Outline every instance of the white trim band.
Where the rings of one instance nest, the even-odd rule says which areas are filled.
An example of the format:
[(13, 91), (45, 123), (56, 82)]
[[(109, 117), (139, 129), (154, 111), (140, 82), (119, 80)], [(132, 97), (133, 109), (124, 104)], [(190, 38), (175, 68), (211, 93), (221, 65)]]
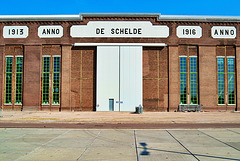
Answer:
[(227, 56), (227, 58), (235, 58), (235, 56)]
[(164, 43), (76, 43), (72, 45), (75, 46), (149, 46), (156, 47), (161, 46), (159, 47), (166, 46), (168, 45)]
[(23, 55), (17, 55), (14, 57), (23, 57)]
[(225, 56), (215, 56), (218, 58), (225, 58)]
[(181, 57), (188, 57), (185, 55), (180, 55), (182, 56), (178, 56)]
[(199, 56), (188, 56), (191, 57), (196, 57), (197, 58)]

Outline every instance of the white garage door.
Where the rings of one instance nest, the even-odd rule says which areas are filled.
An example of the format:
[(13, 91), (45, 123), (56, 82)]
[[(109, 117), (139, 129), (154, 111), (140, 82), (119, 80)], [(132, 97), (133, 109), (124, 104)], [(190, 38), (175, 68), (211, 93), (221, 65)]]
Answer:
[(97, 46), (97, 95), (96, 106), (97, 104), (96, 111), (135, 111), (136, 106), (142, 105), (142, 46)]

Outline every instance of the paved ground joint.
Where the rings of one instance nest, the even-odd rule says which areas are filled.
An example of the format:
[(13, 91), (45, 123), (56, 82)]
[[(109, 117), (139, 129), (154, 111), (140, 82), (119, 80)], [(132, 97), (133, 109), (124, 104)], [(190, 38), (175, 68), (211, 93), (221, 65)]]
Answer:
[(233, 146), (218, 139), (210, 135), (205, 133), (202, 131), (198, 130), (198, 131), (211, 138), (218, 141), (219, 142), (220, 142), (238, 151), (240, 151), (239, 149)]
[(167, 130), (165, 131), (169, 133), (168, 134), (174, 138), (183, 148), (184, 146), (184, 150), (185, 148), (193, 157), (199, 161), (201, 160), (197, 158), (189, 149), (185, 146), (172, 134)]

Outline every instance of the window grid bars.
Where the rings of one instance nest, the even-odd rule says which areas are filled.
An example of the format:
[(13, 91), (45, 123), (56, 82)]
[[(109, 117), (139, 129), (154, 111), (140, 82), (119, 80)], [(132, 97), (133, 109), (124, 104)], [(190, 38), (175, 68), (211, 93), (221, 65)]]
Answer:
[(224, 58), (217, 58), (217, 64), (218, 80), (218, 103), (219, 105), (224, 104), (225, 104), (225, 71), (224, 67), (225, 61), (224, 63)]
[(191, 104), (197, 104), (198, 102), (198, 98), (197, 83), (197, 58), (195, 57), (190, 57), (190, 96)]
[(42, 92), (42, 104), (49, 104), (49, 84), (50, 68), (50, 57), (43, 57), (43, 77)]
[(15, 104), (22, 104), (22, 82), (23, 66), (23, 57), (16, 57), (16, 81), (15, 85), (16, 83), (15, 96)]
[(187, 104), (187, 61), (186, 57), (180, 57), (180, 104)]
[(55, 105), (59, 105), (59, 101), (60, 87), (60, 57), (53, 57), (53, 104)]
[(235, 69), (234, 71), (235, 67), (234, 58), (229, 58), (227, 59), (228, 61), (227, 65), (228, 63), (228, 104), (235, 104)]
[(12, 102), (12, 68), (13, 58), (11, 57), (6, 57), (6, 68), (5, 83), (5, 104), (11, 104)]

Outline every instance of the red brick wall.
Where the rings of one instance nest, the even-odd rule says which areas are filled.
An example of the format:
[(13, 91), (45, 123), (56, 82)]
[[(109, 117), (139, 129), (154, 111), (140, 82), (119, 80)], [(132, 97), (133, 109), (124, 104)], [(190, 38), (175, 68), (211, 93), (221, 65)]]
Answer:
[(180, 87), (179, 80), (179, 50), (177, 46), (169, 46), (169, 111), (174, 111), (178, 109), (179, 102), (180, 100), (180, 95), (179, 97), (180, 90), (179, 85)]
[(144, 111), (166, 111), (168, 107), (168, 54), (167, 47), (162, 48), (144, 47), (143, 50), (143, 103)]
[(71, 64), (71, 109), (75, 111), (90, 111), (95, 110), (96, 98), (96, 48), (94, 47), (73, 47), (72, 49)]
[(70, 95), (71, 89), (71, 56), (71, 50), (72, 46), (68, 46), (70, 45), (66, 46), (62, 46), (62, 74), (61, 97), (61, 110), (67, 110), (69, 111), (71, 107), (71, 99)]
[(41, 52), (41, 46), (24, 46), (24, 79), (23, 98), (23, 109), (25, 110), (32, 109), (36, 110), (40, 110), (41, 96), (40, 86), (41, 84), (40, 78), (41, 74), (40, 70)]
[(199, 49), (199, 94), (199, 103), (203, 105), (203, 109), (206, 111), (210, 111), (211, 110), (216, 109), (217, 105), (217, 98), (218, 100), (217, 91), (217, 74), (216, 51), (216, 47), (204, 47), (200, 46)]

